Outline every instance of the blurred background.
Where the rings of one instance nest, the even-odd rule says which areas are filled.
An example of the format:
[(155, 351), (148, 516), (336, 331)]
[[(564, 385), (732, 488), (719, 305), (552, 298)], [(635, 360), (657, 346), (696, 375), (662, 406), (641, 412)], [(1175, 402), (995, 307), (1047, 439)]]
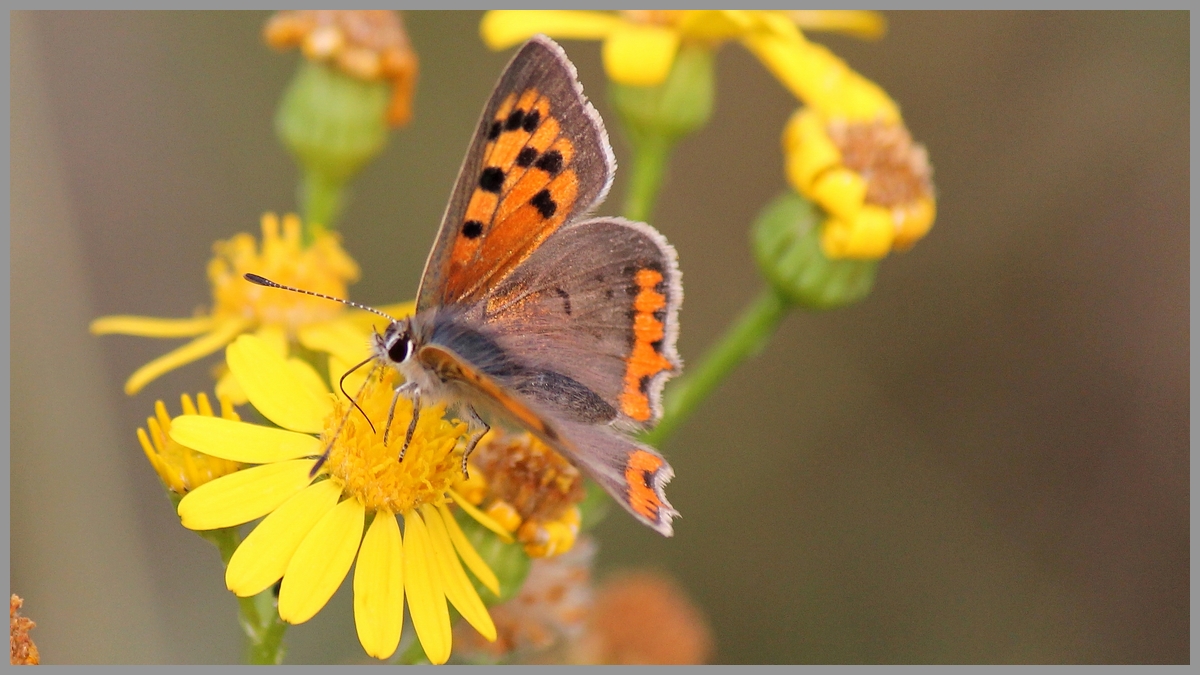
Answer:
[[(645, 566), (674, 575), (711, 620), (721, 663), (1185, 663), (1189, 661), (1189, 353), (1188, 349), (1189, 21), (1187, 13), (955, 13), (888, 13), (889, 33), (878, 43), (810, 33), (891, 93), (932, 160), (940, 210), (932, 232), (911, 251), (883, 261), (874, 292), (861, 304), (825, 314), (794, 312), (762, 354), (734, 373), (663, 449), (677, 472), (669, 497), (684, 516), (667, 540), (614, 511), (599, 529), (599, 574)], [(45, 663), (236, 663), (242, 638), (216, 549), (181, 527), (134, 437), (159, 398), (176, 414), (180, 392), (211, 391), (213, 358), (169, 374), (130, 399), (120, 389), (133, 370), (179, 342), (89, 335), (86, 324), (100, 315), (188, 316), (210, 303), (204, 270), (214, 241), (257, 228), (262, 212), (294, 210), (297, 169), (272, 132), (273, 111), (301, 56), (270, 51), (260, 36), (268, 13), (13, 13), (11, 17), (11, 590), (23, 597)], [(748, 227), (762, 206), (785, 188), (779, 135), (796, 102), (746, 51), (731, 43), (718, 54), (716, 112), (709, 126), (678, 147), (653, 223), (678, 249), (686, 284), (679, 351), (694, 364), (762, 286), (748, 244)], [(479, 12), (405, 14), (421, 67), (413, 121), (359, 177), (341, 225), (345, 247), (363, 267), (354, 299), (378, 305), (411, 297), (477, 115), (510, 53), (489, 53), (478, 38)], [(289, 663), (362, 662), (347, 583), (324, 611), (288, 633)], [(606, 99), (598, 42), (565, 42), (584, 85), (613, 132), (618, 164), (629, 156)], [(603, 214), (619, 214), (624, 187), (621, 171)]]

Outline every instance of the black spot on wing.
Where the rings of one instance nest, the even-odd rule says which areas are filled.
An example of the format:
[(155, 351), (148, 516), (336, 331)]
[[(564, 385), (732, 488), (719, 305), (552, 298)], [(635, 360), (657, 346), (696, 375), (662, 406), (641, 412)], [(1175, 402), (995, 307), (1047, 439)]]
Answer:
[(537, 110), (531, 110), (524, 118), (522, 122), (522, 127), (524, 131), (531, 133), (536, 129), (540, 120), (540, 112)]
[(530, 202), (539, 212), (543, 218), (550, 218), (557, 210), (557, 204), (552, 198), (549, 190), (543, 189), (534, 195)]
[(483, 226), (482, 222), (475, 220), (471, 220), (464, 223), (462, 229), (462, 234), (469, 239), (474, 239), (478, 237), (482, 234)]
[(516, 160), (517, 165), (523, 168), (527, 168), (533, 164), (538, 155), (537, 151), (531, 147), (524, 147), (519, 153)]
[(552, 177), (560, 173), (563, 167), (563, 158), (560, 152), (556, 150), (550, 150), (542, 155), (536, 162), (536, 167), (550, 174)]
[(509, 115), (505, 121), (504, 128), (508, 131), (516, 130), (522, 126), (525, 116), (524, 110), (518, 109), (514, 109)]
[(505, 177), (504, 171), (497, 167), (487, 167), (481, 173), (479, 181), (480, 188), (486, 191), (498, 194), (502, 188)]
[(488, 129), (487, 134), (487, 138), (489, 141), (493, 141), (497, 139), (501, 132), (501, 123), (498, 121), (494, 121)]

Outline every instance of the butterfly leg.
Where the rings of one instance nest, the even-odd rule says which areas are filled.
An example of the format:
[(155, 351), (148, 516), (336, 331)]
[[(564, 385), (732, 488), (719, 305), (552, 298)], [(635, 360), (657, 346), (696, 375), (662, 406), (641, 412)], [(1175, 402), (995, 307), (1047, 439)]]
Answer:
[(413, 396), (412, 401), (412, 415), (410, 423), (406, 433), (405, 439), (399, 453), (398, 461), (402, 461), (406, 451), (410, 444), (416, 429), (420, 411), (420, 396)]
[(385, 447), (387, 446), (395, 410), (398, 400), (401, 395), (407, 395), (416, 400), (416, 396), (413, 395), (416, 389), (416, 382), (408, 382), (396, 388), (394, 396), (390, 405), (384, 433), (383, 443)]
[(473, 433), (467, 444), (462, 457), (462, 471), (464, 479), (469, 478), (467, 466), (468, 457), (474, 450), (484, 435), (488, 433), (491, 428), (478, 414), (472, 406), (468, 405), (464, 407), (470, 418), (468, 422), (470, 427), (476, 429), (476, 433)]

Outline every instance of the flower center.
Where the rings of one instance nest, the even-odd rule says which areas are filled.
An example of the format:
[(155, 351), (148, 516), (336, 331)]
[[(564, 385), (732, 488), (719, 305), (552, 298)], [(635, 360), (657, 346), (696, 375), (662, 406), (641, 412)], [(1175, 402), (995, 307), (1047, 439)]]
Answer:
[(880, 122), (848, 122), (833, 119), (828, 126), (829, 136), (841, 151), (844, 165), (864, 176), (867, 182), (866, 202), (886, 207), (906, 205), (932, 196), (931, 169), (925, 147), (913, 142), (911, 135), (903, 125)]
[[(362, 412), (341, 398), (326, 421), (325, 443), (332, 434), (337, 433), (327, 464), (329, 474), (343, 483), (345, 491), (360, 500), (369, 510), (406, 513), (426, 503), (438, 504), (443, 501), (446, 491), (461, 474), (461, 451), (457, 445), (467, 432), (467, 424), (443, 420), (444, 405), (422, 407), (416, 429), (402, 459), (398, 460), (412, 416), (411, 402), (403, 395), (397, 401), (387, 444), (383, 442), (388, 413), (394, 397), (395, 371), (386, 367), (382, 376), (369, 382), (357, 400)], [(346, 420), (339, 433), (338, 428), (344, 416)], [(375, 427), (367, 422), (368, 416)]]
[(341, 247), (336, 236), (329, 233), (318, 234), (310, 246), (302, 246), (300, 219), (293, 215), (285, 216), (281, 225), (274, 213), (262, 217), (262, 238), (261, 249), (251, 234), (242, 233), (214, 245), (215, 257), (209, 262), (208, 273), (214, 296), (214, 315), (251, 320), (259, 324), (281, 325), (290, 330), (315, 322), (332, 318), (344, 310), (344, 306), (322, 298), (261, 287), (246, 281), (242, 276), (249, 271), (282, 284), (341, 298), (347, 297), (347, 286), (358, 278), (358, 266)]

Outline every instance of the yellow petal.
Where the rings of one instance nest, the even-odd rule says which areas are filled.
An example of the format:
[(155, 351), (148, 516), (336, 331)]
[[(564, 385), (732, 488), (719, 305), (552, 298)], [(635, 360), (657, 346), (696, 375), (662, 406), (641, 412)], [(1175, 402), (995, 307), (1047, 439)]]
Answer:
[(443, 664), (448, 660), (451, 650), (451, 629), (447, 604), (429, 534), (419, 514), (414, 511), (404, 514), (405, 523), (404, 542), (405, 546), (404, 567), (405, 591), (414, 627), (427, 657), (435, 665)]
[(445, 504), (440, 504), (438, 508), (451, 540), (460, 558), (467, 566), (479, 581), (495, 595), (500, 596), (498, 580), (495, 574), (470, 543)]
[(329, 391), (328, 386), (314, 367), (307, 362), (297, 357), (292, 357), (287, 359), (287, 365), (306, 391), (319, 392), (322, 396), (326, 396), (326, 392)]
[(102, 317), (93, 321), (90, 326), (90, 330), (94, 335), (117, 334), (157, 338), (192, 337), (212, 330), (218, 323), (214, 317), (205, 316), (183, 319), (176, 319), (123, 315)]
[[(253, 336), (243, 334), (226, 349), (227, 363), (254, 407), (269, 420), (286, 429), (307, 433), (320, 433), (324, 427), (324, 421), (332, 408), (332, 403), (322, 384), (320, 389), (313, 389), (314, 379), (299, 377), (295, 374), (294, 367), (272, 350), (267, 343)], [(321, 382), (318, 376), (314, 382)]]
[(306, 326), (300, 329), (297, 336), (300, 343), (308, 349), (335, 355), (347, 362), (356, 363), (370, 356), (371, 338), (355, 325), (344, 321), (328, 321)]
[(248, 403), (248, 398), (227, 366), (220, 369), (221, 373), (215, 386), (215, 392), (218, 397), (227, 400), (233, 405), (243, 405)]
[(685, 12), (678, 29), (689, 38), (715, 42), (742, 35), (755, 28), (760, 22), (760, 18), (765, 12), (749, 10), (693, 10)]
[(829, 118), (839, 118), (854, 121), (874, 121), (897, 122), (900, 118), (899, 109), (880, 87), (851, 69), (845, 62), (823, 46), (808, 41), (796, 31), (794, 35), (782, 36), (778, 33), (753, 33), (742, 38), (743, 44), (754, 53), (785, 87), (799, 99)]
[(674, 30), (661, 26), (638, 24), (626, 24), (611, 33), (603, 43), (602, 56), (606, 72), (613, 81), (625, 85), (643, 87), (661, 85), (669, 74), (679, 46), (679, 34)]
[[(398, 321), (415, 313), (415, 301), (409, 301), (380, 306), (376, 309), (387, 317), (371, 312), (356, 309), (345, 313), (330, 321), (344, 323), (359, 330), (363, 336), (376, 332), (382, 333), (391, 322), (388, 316)], [(326, 322), (320, 322), (310, 326), (321, 326)], [(300, 328), (301, 337), (306, 328)]]
[(172, 439), (184, 446), (211, 456), (234, 461), (255, 464), (264, 464), (319, 455), (323, 449), (320, 439), (309, 435), (249, 423), (199, 415), (181, 415), (171, 423), (170, 434)]
[(844, 167), (838, 167), (826, 171), (817, 175), (808, 190), (808, 195), (833, 217), (846, 221), (851, 221), (863, 206), (867, 190), (866, 180), (856, 172)]
[(343, 581), (351, 566), (363, 535), (364, 507), (357, 499), (347, 499), (338, 504), (321, 518), (299, 545), (287, 566), (280, 589), (278, 608), (280, 616), (283, 620), (293, 624), (303, 623), (311, 618), (324, 606)]
[(887, 25), (885, 17), (878, 12), (858, 10), (787, 10), (787, 14), (801, 29), (837, 32), (872, 41), (880, 38), (886, 33)]
[(379, 511), (364, 537), (356, 565), (353, 584), (355, 623), (360, 642), (368, 655), (378, 659), (387, 659), (395, 652), (400, 639), (403, 622), (403, 543), (395, 515)]
[(482, 39), (490, 49), (500, 50), (520, 43), (541, 32), (557, 39), (601, 39), (624, 22), (614, 14), (590, 11), (560, 10), (491, 10), (486, 13), (481, 21), (480, 32)]
[(896, 216), (898, 229), (892, 247), (898, 250), (907, 250), (917, 241), (925, 236), (931, 228), (936, 214), (936, 208), (934, 200), (930, 198), (920, 198), (915, 203), (904, 209), (900, 209)]
[(456, 554), (455, 549), (439, 511), (429, 504), (425, 504), (421, 508), (428, 530), (432, 547), (447, 598), (465, 619), (484, 637), (489, 641), (496, 641), (496, 629), (486, 607), (468, 578)]
[(458, 506), (468, 513), (472, 518), (496, 534), (506, 543), (512, 543), (511, 533), (492, 518), (481, 511), (453, 490), (448, 490), (447, 493), (455, 502)]
[(277, 324), (267, 324), (259, 327), (253, 334), (264, 342), (271, 348), (271, 350), (280, 356), (286, 358), (288, 351), (288, 337), (286, 332), (283, 327)]
[(227, 344), (243, 331), (249, 325), (241, 320), (219, 322), (212, 331), (162, 356), (155, 359), (136, 370), (126, 382), (125, 393), (133, 396), (147, 384), (165, 373), (209, 355)]
[(309, 473), (314, 464), (313, 460), (303, 459), (276, 463), (240, 470), (202, 485), (185, 496), (179, 504), (178, 510), (183, 526), (193, 530), (207, 530), (240, 525), (270, 513), (310, 483)]
[(786, 156), (785, 168), (788, 180), (797, 191), (807, 194), (814, 179), (824, 172), (840, 164), (842, 160), (841, 152), (826, 133), (823, 119), (813, 111), (802, 109), (793, 115), (785, 128), (784, 141)]
[[(378, 307), (377, 309), (395, 319), (399, 320), (412, 315), (415, 311), (415, 301), (404, 302), (385, 305)], [(372, 325), (379, 326), (381, 331), (387, 322), (380, 317), (370, 313), (362, 312), (352, 312), (350, 316), (353, 318), (363, 313), (370, 320)], [(382, 319), (384, 322), (383, 327), (378, 325)]]
[(313, 484), (296, 494), (264, 518), (236, 549), (228, 564), (225, 576), (227, 588), (240, 597), (255, 596), (282, 578), (293, 555), (303, 540), (322, 517), (335, 507), (342, 490), (335, 481), (325, 480)]
[(829, 259), (845, 258), (870, 260), (885, 257), (890, 250), (895, 230), (891, 214), (884, 208), (872, 205), (865, 205), (850, 223), (831, 218), (824, 226), (821, 238), (822, 250)]

